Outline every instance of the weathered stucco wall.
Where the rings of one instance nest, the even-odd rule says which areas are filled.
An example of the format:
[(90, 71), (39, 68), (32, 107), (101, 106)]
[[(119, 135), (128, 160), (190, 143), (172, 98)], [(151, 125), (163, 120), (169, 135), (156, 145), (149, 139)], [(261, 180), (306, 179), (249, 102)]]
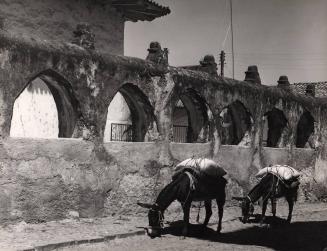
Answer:
[(60, 42), (71, 42), (73, 39), (73, 33), (78, 23), (86, 23), (90, 24), (91, 30), (95, 34), (96, 44), (98, 51), (123, 55), (124, 33), (124, 21), (122, 17), (115, 9), (111, 8), (109, 3), (105, 4), (94, 4), (94, 0), (35, 0), (31, 1), (17, 0), (2, 0), (0, 3), (0, 29), (3, 29), (16, 36), (31, 40), (48, 41), (53, 43)]
[[(327, 111), (325, 101), (291, 94), (286, 91), (210, 75), (204, 72), (198, 72), (155, 64), (145, 60), (87, 51), (71, 45), (25, 40), (14, 38), (9, 33), (0, 33), (0, 180), (0, 187), (5, 191), (0, 197), (1, 222), (13, 220), (39, 221), (64, 218), (72, 211), (76, 211), (83, 217), (104, 215), (125, 211), (135, 212), (137, 200), (152, 201), (164, 185), (171, 179), (172, 169), (176, 163), (190, 157), (211, 157), (228, 171), (228, 196), (238, 195), (249, 190), (255, 181), (253, 175), (261, 168), (268, 164), (282, 164), (297, 165), (306, 175), (302, 183), (304, 199), (326, 198), (327, 171)], [(11, 119), (15, 100), (28, 84), (28, 83), (39, 76), (48, 86), (54, 97), (58, 111), (60, 137), (83, 139), (40, 140), (26, 139), (13, 139), (9, 137)], [(140, 130), (154, 132), (151, 142), (119, 143), (115, 142), (103, 143), (108, 107), (115, 94), (121, 89), (127, 97), (138, 96), (130, 103), (136, 103)], [(198, 98), (194, 101), (190, 95), (189, 100), (198, 104), (203, 100), (201, 107), (206, 107), (208, 120), (205, 126), (210, 125), (207, 142), (200, 144), (181, 144), (171, 143), (173, 107), (181, 95), (187, 95), (194, 92)], [(248, 147), (221, 145), (220, 137), (222, 129), (220, 114), (223, 109), (234, 101), (240, 101), (251, 114), (253, 121), (253, 129), (250, 133), (251, 143)], [(288, 121), (285, 149), (263, 148), (264, 114), (275, 107), (283, 111)], [(317, 144), (314, 150), (295, 149), (296, 130), (299, 119), (304, 110), (308, 110), (315, 119)]]
[[(210, 144), (185, 144), (171, 143), (167, 145), (152, 142), (144, 143), (110, 142), (98, 147), (91, 142), (75, 139), (63, 139), (59, 140), (49, 139), (17, 139), (9, 138), (1, 142), (0, 155), (0, 185), (3, 191), (0, 196), (0, 222), (24, 220), (28, 222), (39, 222), (64, 218), (77, 213), (81, 217), (90, 217), (126, 213), (134, 213), (142, 210), (136, 205), (136, 201), (153, 201), (165, 184), (171, 180), (174, 164), (193, 156), (209, 157), (211, 149)], [(252, 165), (251, 149), (246, 147), (232, 146), (222, 146), (218, 153), (212, 157), (229, 172), (227, 176), (228, 182), (227, 197), (243, 195), (255, 181), (253, 176), (257, 171)], [(315, 198), (310, 195), (314, 167), (305, 165), (302, 170), (306, 172), (301, 187), (301, 200)], [(303, 154), (298, 155), (298, 161), (304, 163), (315, 160), (311, 153)], [(278, 158), (283, 155), (282, 151), (275, 151), (271, 149), (266, 149), (262, 159), (267, 159), (267, 155), (273, 155)], [(169, 150), (172, 162), (168, 164), (159, 161), (160, 155), (166, 154), (165, 147)]]

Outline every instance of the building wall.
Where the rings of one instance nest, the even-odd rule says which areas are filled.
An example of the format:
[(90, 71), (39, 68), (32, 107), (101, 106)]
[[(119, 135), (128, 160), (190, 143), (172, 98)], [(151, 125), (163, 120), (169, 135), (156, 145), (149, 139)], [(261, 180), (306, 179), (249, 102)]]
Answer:
[[(210, 157), (217, 161), (228, 173), (228, 196), (245, 194), (256, 182), (255, 175), (261, 168), (269, 164), (289, 164), (305, 172), (301, 185), (304, 197), (309, 199), (326, 198), (327, 190), (327, 106), (324, 101), (308, 97), (295, 96), (283, 90), (254, 85), (246, 82), (211, 76), (207, 73), (169, 67), (164, 68), (145, 60), (121, 56), (93, 54), (72, 46), (61, 45), (57, 47), (51, 43), (28, 42), (13, 39), (0, 32), (0, 188), (4, 192), (0, 194), (0, 218), (2, 222), (23, 220), (33, 222), (64, 218), (72, 211), (76, 211), (83, 217), (99, 216), (115, 213), (135, 213), (137, 209), (136, 201), (145, 201), (152, 202), (163, 186), (170, 181), (176, 163), (190, 157)], [(9, 130), (15, 100), (27, 85), (37, 74), (53, 91), (54, 99), (58, 101), (59, 126), (73, 128), (74, 133), (81, 132), (84, 139), (19, 139), (10, 137)], [(152, 112), (151, 118), (142, 115), (141, 120), (155, 119), (158, 130), (151, 142), (104, 142), (104, 131), (107, 120), (106, 116), (110, 102), (127, 83), (130, 96), (136, 95), (141, 115)], [(211, 130), (208, 142), (187, 144), (171, 143), (173, 106), (179, 98), (180, 94), (190, 89), (204, 100), (212, 114), (208, 116)], [(223, 108), (236, 101), (242, 102), (251, 114), (253, 121), (253, 131), (251, 131), (251, 144), (246, 147), (222, 145), (220, 139), (221, 121), (219, 115)], [(274, 108), (279, 108), (286, 116), (290, 130), (287, 139), (287, 147), (277, 149), (263, 147), (263, 115)], [(313, 149), (295, 149), (296, 128), (304, 109), (308, 110), (318, 123), (314, 135), (318, 137), (317, 147)], [(189, 102), (201, 102), (189, 96)], [(74, 137), (67, 133), (66, 137)], [(76, 120), (69, 119), (76, 116)], [(141, 123), (146, 126), (150, 123)]]
[(124, 21), (120, 15), (112, 8), (107, 3), (104, 7), (100, 4), (96, 4), (91, 0), (32, 0), (28, 1), (22, 0), (2, 0), (0, 3), (0, 29), (2, 27), (10, 33), (16, 36), (21, 36), (27, 39), (55, 42), (71, 42), (73, 38), (73, 32), (78, 24), (84, 22), (89, 23), (96, 39), (96, 48), (102, 52), (117, 54), (123, 54), (124, 34)]
[(129, 108), (123, 96), (118, 92), (114, 97), (109, 106), (108, 109), (106, 124), (104, 134), (104, 142), (112, 141), (111, 140), (111, 124), (113, 123), (130, 125), (132, 124), (131, 115)]
[[(251, 188), (247, 185), (249, 180), (253, 178), (252, 173), (257, 170), (252, 166), (253, 158), (251, 147), (229, 146), (222, 146), (216, 154), (212, 155), (212, 147), (211, 143), (199, 144), (190, 144), (172, 143), (166, 144), (151, 142), (145, 143), (115, 142), (105, 143), (101, 151), (102, 159), (94, 155), (94, 152), (99, 150), (92, 142), (76, 139), (16, 139), (10, 138), (2, 142), (0, 150), (0, 179), (2, 192), (0, 196), (0, 224), (4, 222), (22, 220), (29, 222), (36, 222), (60, 219), (67, 217), (71, 211), (77, 212), (82, 217), (91, 217), (118, 214), (136, 214), (143, 211), (136, 205), (137, 201), (152, 202), (164, 186), (169, 183), (174, 172), (174, 165), (166, 165), (157, 157), (161, 155), (162, 148), (167, 147), (172, 154), (175, 164), (191, 156), (211, 157), (228, 172), (227, 200), (230, 200), (232, 196), (241, 196)], [(314, 150), (300, 149), (296, 153), (297, 168), (306, 174), (303, 178), (301, 186), (300, 201), (305, 200), (306, 186), (310, 184), (309, 179), (313, 178)], [(287, 157), (288, 149), (279, 149), (265, 148), (262, 157), (263, 164), (294, 164), (291, 159)], [(257, 181), (252, 179), (251, 184)]]
[(14, 105), (10, 131), (10, 136), (15, 137), (44, 138), (58, 138), (59, 129), (58, 128), (58, 114), (56, 105), (53, 97), (50, 91), (45, 84), (38, 78), (29, 84), (16, 100)]

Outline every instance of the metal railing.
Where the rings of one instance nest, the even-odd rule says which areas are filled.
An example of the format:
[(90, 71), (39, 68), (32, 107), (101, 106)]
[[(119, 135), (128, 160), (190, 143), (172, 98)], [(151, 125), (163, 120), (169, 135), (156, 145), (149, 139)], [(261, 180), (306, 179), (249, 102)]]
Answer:
[(121, 141), (132, 142), (133, 140), (133, 129), (131, 124), (127, 124), (111, 123), (111, 141)]
[(174, 142), (183, 143), (187, 143), (187, 138), (188, 126), (179, 126), (173, 125), (173, 140)]

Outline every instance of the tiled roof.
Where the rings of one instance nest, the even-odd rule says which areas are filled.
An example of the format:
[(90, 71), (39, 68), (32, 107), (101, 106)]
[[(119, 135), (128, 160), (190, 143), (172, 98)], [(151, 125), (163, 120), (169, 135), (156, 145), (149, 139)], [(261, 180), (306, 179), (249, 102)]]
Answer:
[(327, 97), (327, 81), (323, 81), (321, 82), (305, 82), (295, 83), (291, 85), (292, 90), (297, 93), (305, 95), (306, 86), (311, 85), (315, 86), (315, 97)]
[(135, 22), (139, 20), (144, 21), (151, 21), (156, 18), (159, 17), (166, 15), (170, 13), (170, 11), (169, 7), (165, 7), (158, 4), (150, 0), (112, 0), (112, 6), (117, 9), (120, 13), (122, 13), (126, 20)]

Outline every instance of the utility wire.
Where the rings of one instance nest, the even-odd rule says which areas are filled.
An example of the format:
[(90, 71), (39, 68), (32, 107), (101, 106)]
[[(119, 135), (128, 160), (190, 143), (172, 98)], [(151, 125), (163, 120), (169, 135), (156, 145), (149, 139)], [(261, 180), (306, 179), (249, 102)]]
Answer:
[[(241, 55), (258, 55), (256, 54), (265, 55), (327, 55), (327, 52), (319, 52), (315, 53), (309, 52), (238, 52), (234, 54)], [(232, 52), (225, 52), (228, 54), (232, 54)]]
[[(225, 44), (229, 34), (231, 27), (231, 25), (229, 21), (229, 17), (228, 20), (227, 17), (227, 15), (225, 14), (223, 20), (224, 24), (226, 21), (224, 21), (227, 19), (227, 21), (225, 36), (221, 45), (221, 49), (224, 50), (225, 48)], [(225, 3), (225, 13), (229, 13), (228, 12), (229, 7), (228, 4), (228, 0), (226, 0)]]

